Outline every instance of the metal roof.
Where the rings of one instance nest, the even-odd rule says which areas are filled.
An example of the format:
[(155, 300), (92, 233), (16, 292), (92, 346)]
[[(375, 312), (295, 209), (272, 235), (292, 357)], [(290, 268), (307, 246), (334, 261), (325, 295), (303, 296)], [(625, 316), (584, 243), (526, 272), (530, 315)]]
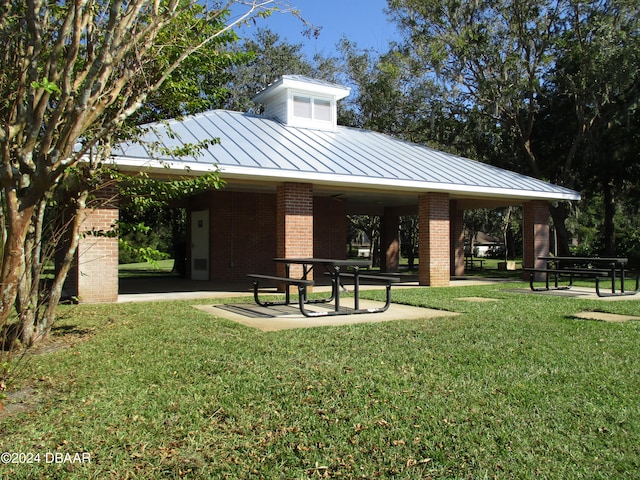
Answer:
[(339, 126), (335, 132), (288, 126), (278, 121), (257, 115), (221, 110), (214, 110), (177, 120), (155, 124), (153, 130), (144, 137), (145, 142), (169, 148), (179, 147), (212, 138), (219, 138), (221, 142), (206, 149), (197, 157), (176, 157), (159, 155), (145, 144), (124, 143), (113, 149), (114, 162), (121, 167), (130, 169), (155, 168), (177, 173), (187, 168), (193, 173), (208, 171), (218, 167), (223, 178), (252, 181), (299, 181), (327, 186), (338, 189), (361, 188), (391, 192), (447, 192), (456, 197), (479, 197), (527, 199), (553, 199), (576, 200), (581, 197), (577, 192), (517, 173), (371, 131)]

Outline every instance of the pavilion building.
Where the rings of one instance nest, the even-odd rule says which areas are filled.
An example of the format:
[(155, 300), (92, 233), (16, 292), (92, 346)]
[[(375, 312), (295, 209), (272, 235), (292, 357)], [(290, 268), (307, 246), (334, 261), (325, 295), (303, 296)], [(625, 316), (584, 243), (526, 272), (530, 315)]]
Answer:
[[(188, 199), (187, 277), (193, 280), (241, 280), (249, 273), (281, 274), (273, 257), (305, 257), (346, 258), (347, 214), (379, 215), (381, 219), (381, 270), (387, 272), (399, 271), (399, 218), (404, 215), (419, 215), (419, 285), (448, 286), (451, 277), (464, 274), (463, 212), (468, 209), (523, 205), (524, 264), (536, 267), (537, 257), (549, 253), (549, 201), (579, 200), (578, 192), (531, 177), (371, 131), (337, 125), (337, 102), (350, 94), (346, 87), (297, 75), (285, 75), (257, 95), (255, 101), (264, 105), (263, 115), (222, 110), (215, 110), (155, 125), (140, 143), (120, 144), (113, 152), (113, 161), (121, 171), (145, 171), (158, 176), (197, 175), (217, 169), (226, 183), (224, 189), (205, 192)], [(70, 283), (82, 302), (117, 302), (118, 288), (117, 238), (82, 238)], [(214, 138), (220, 140), (196, 157), (157, 156), (157, 145), (169, 149)], [(118, 219), (118, 205), (112, 203), (89, 213), (84, 228), (107, 229)]]

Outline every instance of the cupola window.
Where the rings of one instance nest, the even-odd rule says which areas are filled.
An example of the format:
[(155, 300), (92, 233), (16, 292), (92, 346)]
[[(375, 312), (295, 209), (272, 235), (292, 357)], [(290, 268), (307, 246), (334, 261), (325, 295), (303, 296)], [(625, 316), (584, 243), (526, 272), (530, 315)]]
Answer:
[(294, 117), (312, 120), (316, 120), (328, 122), (332, 121), (331, 112), (331, 101), (326, 99), (313, 98), (305, 96), (293, 95), (293, 113)]
[(294, 96), (293, 99), (293, 105), (294, 107), (293, 112), (295, 117), (301, 118), (312, 119), (312, 105), (310, 97)]

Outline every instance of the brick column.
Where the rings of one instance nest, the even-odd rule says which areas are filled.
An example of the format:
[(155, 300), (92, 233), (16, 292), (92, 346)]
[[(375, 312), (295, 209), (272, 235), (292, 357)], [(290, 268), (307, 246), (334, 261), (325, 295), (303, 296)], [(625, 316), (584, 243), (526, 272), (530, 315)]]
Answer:
[[(537, 200), (523, 203), (523, 266), (530, 268), (545, 268), (545, 262), (538, 260), (538, 256), (547, 256), (549, 253), (549, 241), (550, 237), (549, 228), (549, 209), (548, 202)], [(528, 279), (529, 274), (525, 272), (525, 278)]]
[(87, 208), (81, 227), (75, 267), (69, 272), (70, 280), (68, 284), (76, 287), (76, 293), (81, 303), (102, 303), (117, 302), (118, 294), (118, 237), (95, 236), (91, 234), (82, 235), (87, 232), (111, 232), (119, 217), (117, 186), (114, 185), (100, 189), (94, 193), (96, 208)]
[[(277, 217), (276, 221), (277, 237), (277, 257), (313, 257), (313, 242), (314, 238), (313, 229), (313, 207), (312, 184), (286, 183), (277, 187)], [(302, 274), (302, 267), (298, 265), (291, 265), (291, 275), (299, 278)], [(278, 265), (278, 275), (284, 275), (284, 265)]]
[(457, 210), (457, 201), (453, 200), (450, 203), (450, 224), (451, 258), (451, 268), (450, 272), (452, 276), (459, 276), (464, 275), (465, 271), (464, 254), (464, 210)]
[(394, 273), (399, 271), (400, 248), (399, 235), (399, 229), (400, 217), (394, 209), (389, 208), (385, 208), (383, 217), (381, 219), (381, 271), (388, 273)]
[(450, 284), (450, 218), (449, 195), (445, 193), (429, 193), (420, 196), (418, 200), (419, 222), (419, 285), (438, 286), (445, 286)]

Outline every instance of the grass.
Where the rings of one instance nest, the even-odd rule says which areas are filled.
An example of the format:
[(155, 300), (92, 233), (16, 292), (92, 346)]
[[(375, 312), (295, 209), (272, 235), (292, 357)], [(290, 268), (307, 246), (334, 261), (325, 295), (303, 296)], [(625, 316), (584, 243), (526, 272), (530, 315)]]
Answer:
[(146, 262), (126, 264), (119, 264), (119, 278), (144, 277), (148, 277), (169, 276), (173, 275), (174, 259), (165, 259), (152, 262)]
[[(523, 294), (504, 285), (396, 290), (394, 301), (463, 313), (455, 317), (263, 333), (192, 309), (193, 302), (66, 306), (56, 334), (77, 339), (71, 349), (31, 357), (14, 386), (36, 388), (40, 402), (35, 412), (0, 419), (0, 442), (3, 452), (90, 452), (91, 464), (58, 464), (0, 465), (2, 478), (142, 478), (288, 478), (448, 478), (550, 478), (636, 478), (640, 469), (640, 322), (610, 323), (579, 320), (570, 316), (583, 309), (640, 315), (640, 301), (604, 302)], [(473, 296), (495, 298), (497, 302), (475, 303), (458, 299)], [(362, 294), (380, 299), (383, 292), (367, 291)]]

